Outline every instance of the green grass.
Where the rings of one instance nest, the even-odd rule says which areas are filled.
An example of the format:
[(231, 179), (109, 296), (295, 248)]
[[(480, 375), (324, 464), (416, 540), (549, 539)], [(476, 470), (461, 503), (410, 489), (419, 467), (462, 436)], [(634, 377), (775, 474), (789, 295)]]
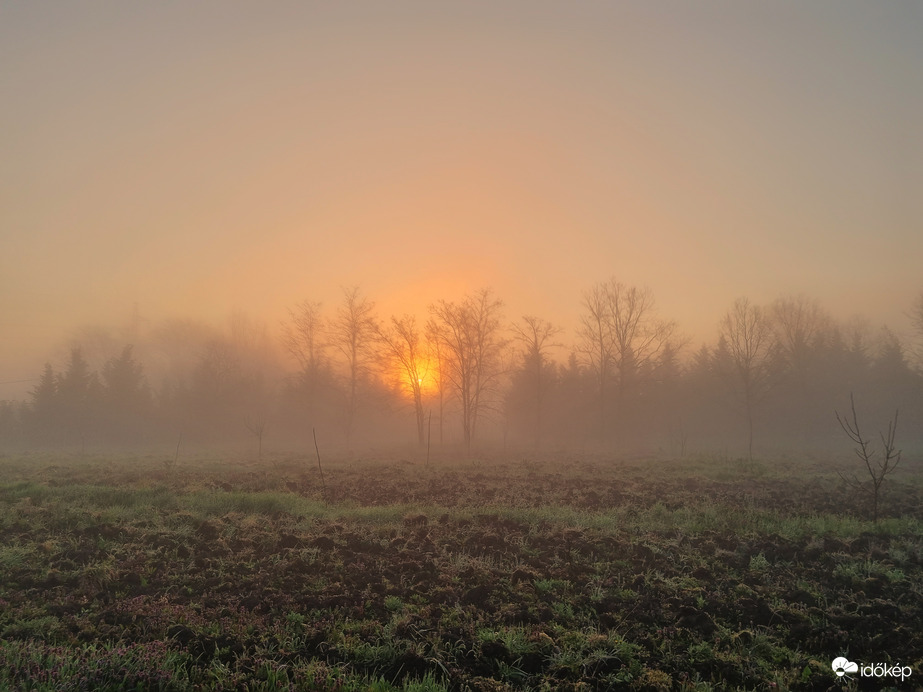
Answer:
[(219, 517), (234, 512), (272, 517), (285, 515), (303, 519), (356, 522), (372, 526), (399, 526), (404, 515), (421, 513), (431, 517), (446, 515), (453, 521), (473, 520), (480, 516), (490, 515), (529, 526), (553, 525), (565, 528), (586, 529), (621, 534), (681, 532), (689, 536), (710, 532), (731, 532), (742, 537), (770, 534), (792, 540), (821, 536), (849, 539), (864, 535), (923, 537), (923, 521), (912, 517), (888, 517), (877, 522), (853, 516), (827, 513), (788, 516), (761, 509), (735, 507), (703, 501), (694, 505), (669, 508), (660, 502), (645, 508), (631, 506), (595, 511), (566, 506), (526, 507), (505, 506), (453, 507), (401, 504), (377, 506), (328, 505), (318, 500), (278, 491), (248, 492), (242, 491), (200, 490), (184, 493), (164, 487), (118, 488), (101, 485), (74, 485), (51, 487), (31, 482), (0, 484), (0, 501), (10, 509), (28, 513), (34, 508), (56, 506), (98, 511), (113, 510), (112, 518), (139, 517), (153, 510), (164, 512), (186, 511), (201, 517)]
[[(171, 475), (153, 463), (65, 460), (51, 469), (0, 458), (0, 471), (9, 470), (0, 492), (0, 689), (79, 689), (77, 681), (94, 689), (245, 689), (438, 690), (498, 686), (533, 690), (614, 688), (750, 689), (772, 681), (785, 690), (830, 685), (829, 649), (871, 656), (882, 641), (919, 650), (920, 559), (923, 554), (923, 527), (918, 510), (872, 522), (852, 514), (850, 504), (831, 501), (824, 468), (699, 458), (652, 467), (648, 462), (550, 464), (419, 469), (359, 463), (329, 469), (327, 503), (310, 480), (233, 461), (226, 470), (212, 461)], [(859, 612), (878, 630), (866, 637), (856, 623)]]

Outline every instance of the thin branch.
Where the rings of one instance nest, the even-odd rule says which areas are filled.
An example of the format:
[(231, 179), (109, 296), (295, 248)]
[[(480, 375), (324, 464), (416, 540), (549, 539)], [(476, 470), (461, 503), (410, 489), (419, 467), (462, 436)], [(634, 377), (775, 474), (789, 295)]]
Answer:
[(848, 478), (841, 473), (837, 472), (841, 479), (851, 488), (871, 492), (873, 503), (873, 519), (877, 522), (881, 494), (880, 489), (886, 477), (896, 468), (900, 461), (901, 451), (895, 448), (895, 439), (899, 410), (896, 410), (894, 418), (889, 422), (887, 435), (879, 432), (883, 448), (883, 457), (881, 461), (872, 463), (877, 453), (870, 449), (870, 441), (861, 434), (853, 396), (851, 392), (850, 396), (851, 410), (851, 418), (842, 417), (835, 411), (836, 418), (841, 427), (853, 443), (857, 446), (854, 452), (864, 463), (869, 475), (870, 488), (854, 476)]
[(315, 447), (319, 471), (322, 484), (322, 493), (324, 501), (326, 502), (326, 489), (319, 451), (316, 434), (316, 429), (312, 427), (312, 432), (314, 440)]

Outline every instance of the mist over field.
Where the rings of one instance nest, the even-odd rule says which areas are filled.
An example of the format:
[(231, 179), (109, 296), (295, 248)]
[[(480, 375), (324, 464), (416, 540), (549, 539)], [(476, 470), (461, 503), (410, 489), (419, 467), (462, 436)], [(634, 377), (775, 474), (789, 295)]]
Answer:
[[(328, 448), (340, 450), (443, 449), (470, 454), (472, 450), (560, 450), (681, 456), (695, 452), (738, 456), (841, 452), (850, 448), (834, 413), (848, 411), (851, 395), (867, 424), (880, 427), (900, 410), (900, 441), (908, 451), (916, 449), (923, 435), (923, 377), (914, 350), (922, 339), (903, 341), (891, 330), (859, 317), (840, 323), (815, 299), (805, 296), (781, 297), (763, 306), (741, 298), (730, 305), (710, 340), (697, 345), (659, 309), (651, 291), (610, 279), (587, 288), (578, 307), (573, 334), (540, 316), (511, 316), (499, 296), (485, 288), (452, 300), (434, 298), (421, 320), (410, 314), (384, 316), (359, 288), (343, 289), (339, 302), (329, 306), (307, 300), (292, 305), (288, 318), (275, 326), (239, 310), (217, 325), (189, 319), (124, 325), (122, 329), (87, 327), (65, 342), (68, 346), (37, 375), (25, 400), (1, 403), (0, 436), (4, 449), (138, 449), (167, 452), (181, 439), (188, 445), (252, 454), (311, 451), (317, 434)], [(923, 296), (916, 302), (915, 325), (923, 326)]]
[(425, 692), (918, 689), (923, 670), (923, 156), (923, 2), (482, 2), (85, 2), (0, 4), (0, 690)]

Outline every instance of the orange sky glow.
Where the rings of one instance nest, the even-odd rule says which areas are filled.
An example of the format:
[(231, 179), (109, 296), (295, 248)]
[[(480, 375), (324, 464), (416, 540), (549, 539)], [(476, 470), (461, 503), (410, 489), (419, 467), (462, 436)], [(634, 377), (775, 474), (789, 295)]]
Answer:
[[(0, 112), (0, 316), (0, 382), (29, 378), (81, 324), (125, 325), (134, 313), (150, 324), (175, 315), (220, 323), (235, 307), (265, 322), (273, 332), (299, 300), (319, 300), (334, 311), (344, 286), (358, 285), (384, 318), (408, 312), (425, 319), (428, 304), (489, 286), (504, 301), (509, 321), (530, 313), (559, 324), (572, 344), (583, 291), (611, 277), (653, 290), (661, 316), (675, 320), (695, 345), (712, 340), (719, 319), (738, 295), (761, 304), (790, 293), (814, 296), (839, 319), (858, 313), (905, 332), (910, 305), (922, 288), (923, 203), (918, 193), (923, 175), (923, 55), (920, 6), (813, 3), (809, 5), (478, 3), (276, 3), (272, 5), (209, 3), (54, 7), (9, 3), (0, 8), (0, 78), (6, 106)], [(0, 400), (23, 391), (0, 389)]]

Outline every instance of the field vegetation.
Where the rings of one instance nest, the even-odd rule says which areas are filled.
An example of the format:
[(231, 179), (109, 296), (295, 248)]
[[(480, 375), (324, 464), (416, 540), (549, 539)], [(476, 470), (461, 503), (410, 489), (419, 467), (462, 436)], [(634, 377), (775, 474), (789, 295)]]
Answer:
[(324, 459), (324, 494), (314, 457), (276, 457), (261, 462), (218, 458), (105, 457), (55, 454), (0, 457), (0, 688), (39, 690), (85, 689), (582, 690), (828, 689), (837, 685), (831, 659), (898, 662), (923, 672), (923, 528), (919, 459), (908, 457), (884, 487), (878, 522), (870, 520), (869, 499), (840, 479), (841, 462), (787, 458), (754, 462), (716, 457), (617, 460), (573, 455), (468, 459)]

